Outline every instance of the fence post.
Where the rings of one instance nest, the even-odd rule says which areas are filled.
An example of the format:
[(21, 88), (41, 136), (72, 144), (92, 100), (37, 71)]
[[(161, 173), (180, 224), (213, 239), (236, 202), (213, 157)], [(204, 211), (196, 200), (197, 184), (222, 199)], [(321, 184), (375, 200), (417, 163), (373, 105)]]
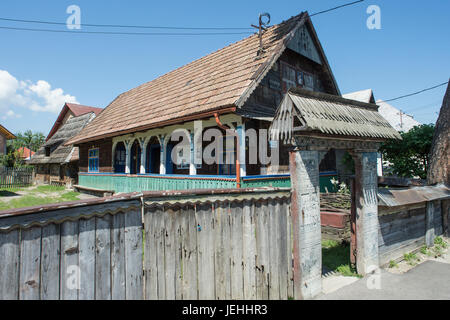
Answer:
[(319, 151), (294, 150), (290, 152), (290, 165), (292, 192), (291, 205), (291, 209), (294, 238), (293, 252), (294, 254), (294, 291), (295, 299), (308, 299), (320, 294), (322, 289), (321, 276), (322, 259), (321, 242), (320, 203), (319, 176)]

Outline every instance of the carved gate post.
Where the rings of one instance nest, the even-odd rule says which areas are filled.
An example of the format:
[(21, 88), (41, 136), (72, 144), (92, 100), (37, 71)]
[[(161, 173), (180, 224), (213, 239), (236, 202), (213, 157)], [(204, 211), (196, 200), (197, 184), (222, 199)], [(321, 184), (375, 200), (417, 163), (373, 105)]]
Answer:
[(377, 152), (354, 152), (355, 166), (355, 191), (356, 213), (356, 236), (357, 250), (356, 265), (358, 273), (364, 275), (372, 272), (379, 268), (378, 243), (378, 206), (377, 191), (378, 187), (377, 166)]
[(291, 209), (293, 224), (294, 244), (293, 248), (294, 254), (294, 291), (296, 299), (308, 299), (320, 294), (322, 289), (321, 280), (322, 259), (321, 244), (320, 201), (319, 174), (319, 151), (309, 151), (296, 149), (290, 152), (290, 161), (291, 183), (292, 192)]

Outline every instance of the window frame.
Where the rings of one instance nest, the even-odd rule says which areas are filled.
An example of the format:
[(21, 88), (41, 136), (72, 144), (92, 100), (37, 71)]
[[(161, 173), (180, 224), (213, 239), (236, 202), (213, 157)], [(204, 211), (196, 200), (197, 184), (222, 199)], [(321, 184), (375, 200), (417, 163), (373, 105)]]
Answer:
[[(88, 149), (88, 172), (91, 173), (98, 173), (99, 171), (99, 148), (97, 147), (92, 148)], [(92, 170), (91, 167), (91, 160), (94, 160), (97, 159), (96, 166), (96, 170)], [(91, 156), (91, 151), (93, 151), (96, 150), (96, 156)]]

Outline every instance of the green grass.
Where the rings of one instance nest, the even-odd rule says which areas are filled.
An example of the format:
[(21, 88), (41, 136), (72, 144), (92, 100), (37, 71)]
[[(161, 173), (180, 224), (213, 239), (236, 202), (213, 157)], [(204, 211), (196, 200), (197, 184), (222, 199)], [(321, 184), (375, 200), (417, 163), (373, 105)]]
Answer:
[[(17, 198), (5, 201), (0, 201), (0, 210), (5, 210), (25, 207), (42, 205), (56, 203), (72, 201), (78, 200), (79, 193), (71, 191), (64, 192), (65, 188), (58, 186), (43, 185), (33, 189), (22, 189), (19, 191), (27, 191), (28, 193)], [(0, 196), (5, 196), (5, 197), (14, 195), (11, 190), (0, 190)]]
[(397, 262), (393, 260), (390, 260), (389, 264), (389, 268), (397, 268), (398, 266)]
[(38, 186), (34, 189), (30, 190), (30, 192), (37, 192), (41, 193), (54, 192), (60, 192), (65, 190), (65, 188), (64, 186), (46, 185), (41, 185), (39, 186)]
[(415, 253), (405, 253), (404, 256), (404, 260), (408, 262), (409, 264), (413, 266), (417, 264), (420, 260)]
[(325, 267), (341, 274), (344, 276), (354, 276), (359, 277), (355, 269), (351, 267), (350, 262), (350, 247), (348, 243), (340, 243), (336, 241), (332, 240), (323, 240), (322, 243), (322, 262)]
[(428, 253), (428, 249), (426, 245), (424, 246), (422, 246), (420, 250), (421, 253), (425, 255), (429, 254)]

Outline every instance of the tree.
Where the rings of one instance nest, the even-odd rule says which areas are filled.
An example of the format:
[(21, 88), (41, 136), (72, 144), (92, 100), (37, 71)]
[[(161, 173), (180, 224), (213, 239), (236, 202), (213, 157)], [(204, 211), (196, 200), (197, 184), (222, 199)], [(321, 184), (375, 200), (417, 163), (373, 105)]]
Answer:
[(430, 184), (444, 183), (450, 185), (450, 132), (450, 83), (448, 84), (446, 92), (436, 125), (432, 146), (430, 153), (430, 164), (427, 178), (427, 182)]
[(45, 136), (40, 132), (34, 133), (30, 130), (26, 130), (23, 134), (20, 132), (15, 135), (16, 139), (8, 141), (7, 147), (7, 151), (5, 155), (0, 156), (0, 166), (13, 167), (20, 167), (25, 165), (18, 150), (22, 147), (26, 147), (35, 152), (38, 150), (45, 141)]
[(380, 150), (383, 154), (383, 158), (391, 163), (390, 169), (392, 174), (402, 177), (410, 178), (419, 177), (422, 179), (426, 179), (429, 165), (429, 159), (435, 125), (431, 124), (425, 124), (423, 125), (416, 126), (407, 132), (400, 132), (402, 140), (392, 140), (388, 141), (381, 146)]
[(11, 144), (12, 144), (14, 150), (18, 150), (19, 148), (24, 147), (28, 148), (33, 151), (36, 152), (45, 141), (45, 139), (44, 135), (40, 132), (34, 133), (30, 130), (26, 130), (23, 134), (20, 132), (16, 134), (16, 139), (12, 140)]

